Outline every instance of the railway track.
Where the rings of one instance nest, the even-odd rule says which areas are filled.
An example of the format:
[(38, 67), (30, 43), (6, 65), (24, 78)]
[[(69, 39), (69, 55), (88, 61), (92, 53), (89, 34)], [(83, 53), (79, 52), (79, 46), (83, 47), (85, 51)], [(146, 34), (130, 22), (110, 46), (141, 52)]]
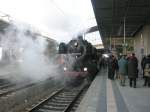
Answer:
[(0, 90), (6, 89), (10, 87), (14, 86), (16, 85), (4, 79), (2, 80), (1, 78), (0, 83)]
[[(3, 88), (3, 89), (0, 89), (0, 99), (1, 97), (6, 96), (12, 93), (28, 88), (29, 87), (35, 86), (36, 85), (44, 82), (44, 81), (42, 81), (38, 83), (29, 83), (29, 84), (22, 84), (18, 86), (12, 84), (10, 84), (9, 87)], [(47, 80), (51, 80), (51, 78), (48, 79)], [(46, 81), (46, 80), (45, 80)]]
[(8, 83), (6, 84), (0, 85), (0, 90), (4, 90), (10, 88), (14, 86), (16, 86), (16, 84)]
[(88, 87), (89, 86), (86, 86), (78, 88), (70, 89), (72, 88), (68, 89), (61, 89), (55, 92), (49, 97), (33, 107), (33, 108), (27, 110), (26, 112), (74, 112), (78, 106), (79, 102), (80, 102), (82, 97), (83, 97), (83, 95), (86, 91)]
[(34, 85), (36, 85), (32, 83), (32, 84), (25, 85), (18, 87), (14, 87), (7, 89), (0, 90), (0, 97), (2, 97), (17, 91), (30, 87)]
[(13, 88), (17, 85), (10, 82), (9, 81), (4, 79), (0, 79), (0, 95), (12, 88)]

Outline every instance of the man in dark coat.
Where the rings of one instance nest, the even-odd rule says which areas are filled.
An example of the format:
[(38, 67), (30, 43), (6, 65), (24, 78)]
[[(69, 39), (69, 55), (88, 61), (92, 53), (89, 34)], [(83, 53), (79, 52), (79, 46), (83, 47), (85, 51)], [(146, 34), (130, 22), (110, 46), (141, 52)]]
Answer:
[(128, 62), (128, 75), (130, 82), (129, 80), (130, 84), (129, 82), (130, 86), (131, 88), (132, 86), (132, 82), (134, 82), (134, 88), (136, 88), (136, 79), (138, 75), (138, 62), (137, 58), (136, 58), (134, 53), (131, 53), (133, 54), (129, 57)]
[(141, 63), (142, 71), (143, 79), (144, 77), (144, 71), (146, 64), (147, 59), (145, 55), (142, 59)]
[(112, 80), (114, 80), (115, 71), (116, 71), (118, 67), (118, 63), (116, 58), (112, 55), (111, 55), (108, 61), (108, 78)]

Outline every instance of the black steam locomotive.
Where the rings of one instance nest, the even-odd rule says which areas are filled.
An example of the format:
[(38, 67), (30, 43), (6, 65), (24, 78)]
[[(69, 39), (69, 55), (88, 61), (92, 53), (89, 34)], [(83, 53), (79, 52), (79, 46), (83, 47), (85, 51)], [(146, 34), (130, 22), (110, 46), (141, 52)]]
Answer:
[(98, 71), (97, 66), (97, 60), (96, 62), (97, 56), (97, 52), (96, 48), (91, 45), (92, 44), (85, 40), (83, 40), (82, 36), (77, 37), (79, 38), (73, 39), (67, 44), (63, 43), (60, 43), (59, 48), (59, 50), (60, 58), (59, 58), (61, 70), (63, 71), (65, 78), (67, 78), (70, 80), (66, 80), (70, 83), (77, 84), (81, 83), (85, 79), (91, 82), (94, 78)]

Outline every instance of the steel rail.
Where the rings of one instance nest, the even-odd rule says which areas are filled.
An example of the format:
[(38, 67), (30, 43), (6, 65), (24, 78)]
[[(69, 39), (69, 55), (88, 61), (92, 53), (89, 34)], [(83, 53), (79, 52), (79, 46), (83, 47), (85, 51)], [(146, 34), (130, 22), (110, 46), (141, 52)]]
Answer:
[(61, 112), (67, 112), (71, 111), (72, 107), (73, 108), (80, 97), (85, 89), (89, 86), (87, 85), (83, 87), (82, 88), (69, 91), (65, 91), (65, 88), (59, 89), (61, 90), (56, 91), (47, 98), (44, 100), (40, 102), (36, 105), (30, 109), (29, 109), (25, 112), (29, 112), (44, 111), (42, 112), (49, 110), (49, 111), (53, 110)]
[[(45, 80), (43, 81), (42, 81), (38, 83), (32, 83), (25, 85), (24, 85), (20, 87), (15, 88), (11, 88), (7, 90), (6, 91), (2, 90), (3, 92), (0, 93), (0, 97), (2, 97), (12, 93), (15, 92), (25, 89), (29, 87), (31, 87), (44, 82), (45, 81), (47, 81)], [(47, 80), (51, 80), (53, 78), (51, 78), (47, 79)]]
[(60, 93), (60, 91), (61, 93), (64, 88), (63, 88), (59, 89), (59, 90), (52, 93), (49, 97), (44, 100), (40, 102), (30, 109), (29, 108), (27, 112), (31, 112), (37, 110), (35, 109), (39, 108), (45, 104), (43, 103), (49, 102), (47, 101), (51, 99)]
[(88, 86), (86, 86), (82, 88), (79, 92), (78, 94), (77, 92), (77, 95), (74, 99), (66, 108), (63, 112), (70, 112), (76, 102), (82, 93)]

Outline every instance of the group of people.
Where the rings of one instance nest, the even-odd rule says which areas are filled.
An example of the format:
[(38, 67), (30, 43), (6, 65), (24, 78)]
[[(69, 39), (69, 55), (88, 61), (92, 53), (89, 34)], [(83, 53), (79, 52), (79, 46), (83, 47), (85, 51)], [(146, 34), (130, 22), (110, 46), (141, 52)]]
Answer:
[[(132, 87), (136, 88), (136, 79), (138, 76), (138, 62), (137, 58), (136, 58), (134, 53), (133, 53), (128, 57), (127, 58), (124, 56), (122, 56), (121, 60), (120, 58), (118, 62), (119, 68), (119, 73), (121, 77), (124, 77), (120, 79), (122, 80), (120, 81), (124, 80), (123, 84), (122, 82), (121, 85), (124, 86), (125, 84), (125, 76), (127, 76), (128, 74), (129, 79), (129, 83), (130, 87), (134, 86)], [(124, 70), (125, 71), (122, 70), (123, 68)]]
[[(122, 55), (120, 59), (118, 60), (114, 57), (116, 56), (111, 55), (108, 62), (108, 78), (112, 80), (114, 80), (116, 70), (119, 73), (116, 73), (120, 75), (118, 75), (119, 77), (121, 86), (125, 86), (125, 79), (127, 75), (129, 79), (129, 83), (130, 87), (132, 87), (136, 88), (136, 79), (138, 76), (138, 60), (133, 52), (128, 58), (126, 55)], [(147, 57), (146, 59), (146, 62), (145, 61), (144, 59), (144, 66), (143, 73), (146, 73), (145, 67), (146, 69), (146, 63), (147, 63), (150, 63), (150, 58), (149, 56), (149, 62)], [(148, 82), (150, 85), (149, 80), (150, 82), (149, 78), (145, 78), (145, 83), (144, 85), (146, 85)]]

